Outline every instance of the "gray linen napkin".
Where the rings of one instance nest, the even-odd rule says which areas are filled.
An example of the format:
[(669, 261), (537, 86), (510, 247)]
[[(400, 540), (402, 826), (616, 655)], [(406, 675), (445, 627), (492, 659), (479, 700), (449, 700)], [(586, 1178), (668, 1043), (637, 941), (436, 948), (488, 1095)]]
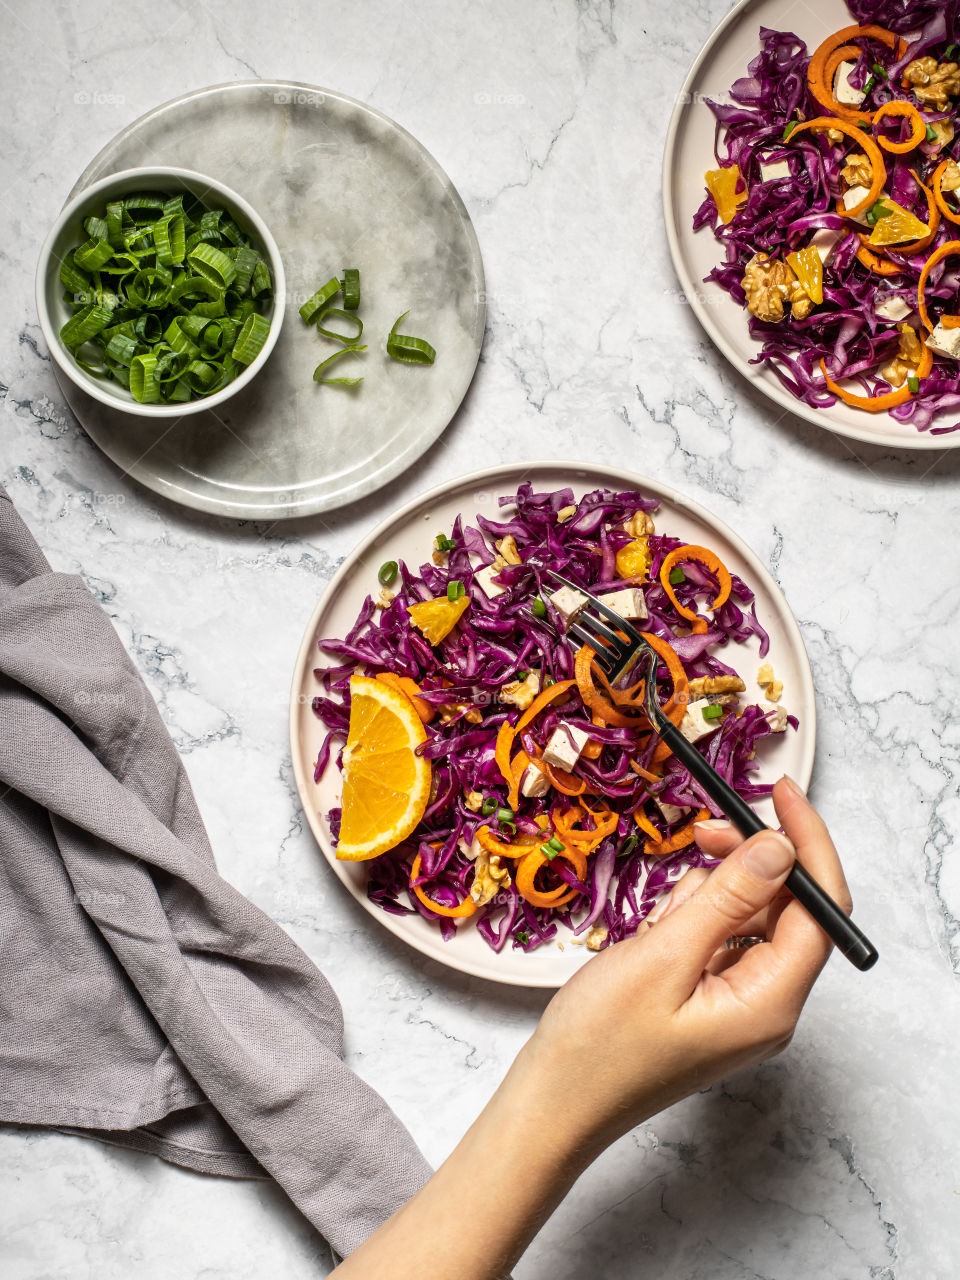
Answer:
[(414, 1142), (384, 1101), (342, 1063), (342, 1007), (325, 978), (279, 927), (220, 877), (186, 774), (154, 704), (106, 615), (78, 577), (53, 572), (0, 486), (0, 1121), (63, 1128), (154, 1153), (192, 1170), (242, 1177), (272, 1175), (339, 1254), (346, 1255), (425, 1182), (431, 1172)]

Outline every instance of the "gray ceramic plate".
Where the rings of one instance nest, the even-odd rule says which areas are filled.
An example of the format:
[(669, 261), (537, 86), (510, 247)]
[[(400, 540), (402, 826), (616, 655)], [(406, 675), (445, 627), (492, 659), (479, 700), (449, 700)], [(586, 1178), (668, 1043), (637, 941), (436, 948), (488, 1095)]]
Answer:
[[(483, 265), (475, 232), (459, 194), (435, 161), (411, 135), (380, 113), (343, 95), (294, 83), (247, 82), (210, 87), (165, 104), (134, 122), (103, 149), (82, 174), (70, 196), (108, 173), (145, 165), (177, 165), (210, 175), (238, 191), (260, 213), (278, 241), (287, 276), (286, 318), (276, 349), (252, 385), (219, 410), (158, 424), (107, 408), (61, 379), (62, 393), (92, 439), (118, 466), (152, 490), (189, 507), (240, 518), (274, 519), (311, 514), (343, 505), (383, 485), (421, 455), (446, 427), (467, 391), (479, 357), (485, 318)], [(351, 362), (366, 379), (357, 389), (319, 386), (312, 381), (313, 368), (338, 345), (321, 337), (296, 314), (300, 304), (346, 265), (360, 268), (366, 355)], [(384, 340), (398, 315), (411, 309), (402, 330), (431, 340), (439, 353), (433, 367), (398, 364), (385, 355)]]

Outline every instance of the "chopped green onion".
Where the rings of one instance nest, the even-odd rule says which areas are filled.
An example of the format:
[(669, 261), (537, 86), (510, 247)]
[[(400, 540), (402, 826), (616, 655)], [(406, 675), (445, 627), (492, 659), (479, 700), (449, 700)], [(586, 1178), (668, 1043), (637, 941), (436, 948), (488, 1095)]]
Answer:
[(481, 808), (481, 812), (483, 816), (488, 816), (494, 813), (498, 808), (498, 801), (494, 798), (488, 797), (483, 800)]
[(784, 128), (782, 135), (782, 140), (787, 141), (794, 130), (800, 122), (795, 120), (788, 122)]
[(865, 96), (869, 94), (875, 86), (876, 80), (875, 76), (871, 75), (864, 84), (862, 91)]
[(520, 945), (525, 946), (529, 944), (530, 938), (529, 933), (524, 930), (520, 930), (514, 935), (515, 939)]
[[(321, 313), (317, 323), (317, 328), (319, 333), (326, 337), (339, 341), (348, 346), (352, 346), (359, 342), (363, 329), (363, 323), (358, 317), (341, 308), (328, 307)], [(356, 326), (357, 332), (352, 335), (344, 335), (336, 330), (325, 327), (321, 322), (327, 317), (339, 316)]]
[(72, 314), (61, 330), (61, 339), (87, 373), (115, 381), (140, 403), (181, 402), (222, 389), (263, 349), (270, 323), (248, 293), (257, 268), (262, 268), (260, 294), (267, 299), (273, 287), (268, 268), (257, 248), (247, 242), (227, 211), (205, 209), (195, 200), (145, 191), (112, 200), (82, 220), (87, 239), (64, 255), (57, 270)]
[(909, 377), (907, 380), (908, 387), (911, 393), (916, 394), (920, 391), (920, 380), (918, 376), (914, 375)]
[(686, 579), (684, 571), (682, 567), (677, 566), (669, 573), (669, 583), (672, 585), (677, 585), (687, 580)]
[(886, 71), (879, 62), (874, 62), (872, 65), (872, 70), (878, 78), (887, 80), (888, 76)]
[(455, 549), (457, 545), (456, 541), (441, 534), (436, 538), (435, 543), (436, 549), (440, 551), (445, 552)]
[(512, 837), (517, 831), (516, 825), (510, 821), (501, 821), (499, 825), (502, 831)]
[(391, 560), (383, 563), (378, 572), (378, 581), (383, 586), (389, 586), (396, 579), (398, 572), (398, 562)]
[(355, 268), (345, 268), (341, 285), (343, 296), (344, 308), (348, 310), (356, 310), (360, 302), (360, 279), (359, 270)]
[(261, 351), (269, 331), (269, 322), (261, 315), (255, 313), (248, 316), (237, 337), (231, 352), (233, 358), (243, 364), (249, 365)]
[(522, 670), (517, 672), (515, 678), (519, 681), (525, 681), (529, 677), (530, 673), (528, 670)]
[(957, 52), (958, 48), (957, 44), (951, 44), (944, 50), (944, 58), (948, 60), (953, 59)]
[(548, 676), (544, 678), (542, 683), (544, 688), (550, 687), (556, 683), (555, 677)]
[(722, 717), (723, 713), (723, 707), (719, 704), (710, 704), (702, 709), (702, 715), (705, 720), (710, 721), (716, 720)]
[(334, 278), (330, 280), (299, 308), (299, 313), (305, 323), (311, 323), (328, 301), (334, 297), (340, 290), (340, 281)]
[(627, 856), (633, 852), (639, 842), (639, 837), (635, 834), (631, 834), (626, 838), (618, 851), (617, 856)]
[(927, 124), (926, 129), (926, 140), (929, 142), (933, 142), (937, 140), (938, 135), (932, 125)]
[(456, 579), (448, 582), (446, 592), (448, 600), (452, 601), (456, 601), (465, 595), (464, 583), (460, 580)]
[(510, 821), (514, 816), (514, 812), (511, 808), (502, 807), (497, 809), (496, 816), (499, 822)]
[(322, 371), (335, 361), (345, 355), (354, 354), (368, 350), (366, 346), (349, 345), (344, 346), (320, 363), (315, 369), (313, 375), (313, 380), (323, 385), (334, 385), (355, 386), (363, 381), (363, 377), (340, 377), (330, 378), (322, 375)]
[(547, 611), (546, 604), (540, 596), (536, 596), (532, 603), (532, 612), (536, 617), (543, 618), (547, 616)]
[(422, 339), (397, 333), (397, 327), (410, 312), (406, 311), (396, 320), (388, 336), (386, 346), (388, 355), (400, 362), (423, 364), (433, 364), (436, 357), (436, 351), (428, 342)]

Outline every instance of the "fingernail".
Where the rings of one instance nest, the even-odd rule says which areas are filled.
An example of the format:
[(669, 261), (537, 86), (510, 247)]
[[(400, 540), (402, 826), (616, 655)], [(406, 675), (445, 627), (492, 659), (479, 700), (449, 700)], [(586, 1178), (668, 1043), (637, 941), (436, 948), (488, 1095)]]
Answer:
[(796, 781), (788, 775), (784, 774), (783, 780), (789, 790), (795, 795), (801, 798), (806, 799), (805, 793)]
[(779, 878), (792, 867), (795, 859), (794, 850), (787, 840), (772, 834), (759, 838), (756, 843), (750, 845), (744, 853), (744, 864), (750, 873), (760, 880), (772, 881)]
[(712, 818), (699, 821), (694, 824), (695, 829), (705, 829), (711, 831), (733, 830), (733, 824), (725, 819)]
[(666, 910), (670, 900), (669, 894), (660, 900), (646, 917), (646, 922), (649, 926), (655, 924), (662, 916)]

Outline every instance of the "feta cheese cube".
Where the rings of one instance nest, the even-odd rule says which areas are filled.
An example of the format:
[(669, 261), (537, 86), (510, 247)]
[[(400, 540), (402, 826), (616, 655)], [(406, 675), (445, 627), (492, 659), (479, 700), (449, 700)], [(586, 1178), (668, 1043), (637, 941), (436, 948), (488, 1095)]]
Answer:
[(787, 160), (771, 163), (760, 163), (761, 182), (776, 181), (790, 177), (790, 168)]
[(589, 740), (590, 735), (586, 732), (561, 722), (551, 736), (543, 753), (543, 761), (549, 765), (569, 772), (575, 766), (584, 747)]
[(531, 762), (526, 771), (521, 786), (521, 794), (527, 798), (541, 798), (550, 790), (550, 783), (545, 772), (539, 766), (536, 762)]
[(849, 78), (856, 65), (854, 61), (845, 61), (840, 63), (835, 74), (834, 87), (834, 94), (838, 102), (844, 105), (857, 106), (862, 103), (865, 97), (865, 93), (851, 84)]
[(499, 574), (500, 570), (490, 565), (474, 571), (474, 580), (488, 598), (493, 598), (505, 592), (505, 587), (491, 580)]
[(960, 328), (946, 328), (939, 322), (926, 340), (927, 347), (934, 352), (955, 360), (960, 359)]
[(654, 796), (654, 802), (667, 824), (673, 824), (689, 812), (689, 808), (678, 806), (667, 802), (663, 802)]
[(638, 588), (629, 588), (603, 594), (597, 597), (599, 601), (616, 612), (626, 620), (646, 620), (648, 614), (642, 590)]
[(722, 717), (715, 720), (706, 720), (703, 716), (703, 709), (711, 705), (709, 699), (701, 699), (696, 701), (689, 703), (679, 727), (682, 734), (691, 742), (696, 742), (714, 732), (720, 725)]
[(820, 229), (811, 237), (810, 246), (816, 248), (823, 264), (827, 263), (838, 243), (845, 238), (846, 233), (842, 230)]
[(587, 597), (574, 589), (565, 586), (550, 595), (550, 600), (560, 615), (565, 628), (569, 627), (570, 624), (588, 603)]
[(914, 309), (900, 297), (895, 296), (885, 300), (875, 307), (875, 313), (879, 316), (892, 322), (897, 323), (905, 319)]
[[(849, 217), (849, 211), (864, 200), (869, 194), (869, 188), (859, 185), (846, 189), (843, 196), (843, 206)], [(866, 219), (866, 209), (860, 214), (856, 216), (852, 220), (864, 226), (868, 225)]]

